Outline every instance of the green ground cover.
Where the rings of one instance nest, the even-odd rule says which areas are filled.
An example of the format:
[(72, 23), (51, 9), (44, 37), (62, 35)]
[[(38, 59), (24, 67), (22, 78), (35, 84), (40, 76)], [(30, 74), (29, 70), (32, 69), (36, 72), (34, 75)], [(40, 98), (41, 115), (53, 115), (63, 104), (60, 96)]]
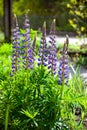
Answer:
[[(12, 77), (10, 77), (11, 67), (11, 59), (12, 45), (6, 44), (5, 42), (0, 48), (0, 129), (3, 130), (3, 129), (7, 130), (30, 130), (28, 129), (35, 130), (76, 130), (84, 130), (83, 123), (84, 119), (87, 114), (87, 102), (86, 97), (87, 99), (87, 94), (84, 88), (84, 86), (78, 72), (76, 76), (75, 74), (71, 80), (70, 79), (68, 85), (58, 85), (58, 74), (54, 79), (54, 76), (49, 73), (48, 72), (46, 68), (41, 69), (40, 67), (36, 67), (32, 70), (24, 71), (26, 70), (21, 70), (18, 72)], [(77, 109), (80, 109), (79, 120), (78, 122), (76, 121), (77, 117), (75, 113)]]

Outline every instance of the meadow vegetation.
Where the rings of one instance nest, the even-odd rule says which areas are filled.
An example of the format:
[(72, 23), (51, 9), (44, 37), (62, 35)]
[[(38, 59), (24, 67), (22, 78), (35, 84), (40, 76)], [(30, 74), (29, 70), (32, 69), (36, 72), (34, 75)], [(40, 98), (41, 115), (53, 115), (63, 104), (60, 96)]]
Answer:
[[(30, 32), (29, 23), (27, 16), (25, 16), (25, 22), (22, 36), (19, 38), (21, 32), (19, 30), (18, 23), (16, 20), (16, 25), (13, 31), (13, 39), (12, 44), (4, 44), (0, 46), (0, 129), (11, 130), (85, 130), (83, 123), (85, 118), (87, 115), (87, 91), (86, 93), (81, 77), (77, 71), (75, 75), (74, 74), (70, 80), (69, 75), (69, 62), (67, 53), (68, 45), (68, 37), (66, 37), (66, 41), (63, 46), (62, 53), (59, 58), (60, 58), (60, 63), (57, 67), (57, 62), (58, 58), (55, 44), (55, 20), (53, 20), (51, 27), (49, 40), (50, 45), (46, 47), (46, 23), (44, 23), (41, 36), (41, 40), (37, 42), (31, 37), (33, 37)], [(78, 116), (80, 118), (77, 120)]]

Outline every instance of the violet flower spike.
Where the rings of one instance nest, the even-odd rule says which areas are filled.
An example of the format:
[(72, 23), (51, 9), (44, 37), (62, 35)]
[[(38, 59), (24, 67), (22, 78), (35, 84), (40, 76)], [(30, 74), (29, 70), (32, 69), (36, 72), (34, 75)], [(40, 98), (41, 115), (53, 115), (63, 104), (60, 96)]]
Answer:
[(55, 19), (54, 19), (51, 26), (50, 35), (50, 39), (49, 43), (50, 43), (49, 49), (48, 62), (48, 68), (54, 76), (56, 73), (57, 59), (56, 52), (56, 48), (55, 41), (56, 43), (55, 38)]
[(12, 70), (11, 75), (13, 75), (15, 71), (16, 72), (18, 69), (19, 71), (20, 66), (19, 62), (20, 64), (20, 35), (18, 23), (16, 16), (15, 17), (16, 23), (15, 27), (16, 26), (14, 30), (13, 28), (13, 35), (12, 33), (13, 38), (12, 36), (12, 42), (13, 46), (11, 47), (13, 47), (12, 58)]
[(62, 85), (63, 84), (67, 84), (68, 83), (69, 73), (68, 61), (68, 57), (67, 52), (68, 46), (69, 40), (68, 42), (68, 37), (66, 37), (66, 43), (64, 43), (63, 52), (59, 66), (58, 76), (59, 74), (58, 84)]
[(32, 45), (32, 51), (33, 63), (34, 64), (36, 53), (36, 37), (35, 35)]
[(46, 55), (47, 49), (46, 36), (46, 22), (44, 22), (42, 31), (42, 35), (40, 43), (39, 52), (38, 56), (39, 54), (38, 62), (38, 67), (39, 65), (43, 66), (47, 66), (47, 53)]
[(29, 22), (28, 17), (29, 16), (25, 15), (25, 20), (24, 27), (25, 33), (23, 35), (23, 41), (22, 39), (23, 44), (22, 49), (24, 50), (22, 52), (24, 61), (23, 62), (23, 66), (25, 69), (29, 69), (33, 68), (33, 55), (32, 57), (33, 53), (32, 55), (32, 49), (30, 45), (30, 26)]

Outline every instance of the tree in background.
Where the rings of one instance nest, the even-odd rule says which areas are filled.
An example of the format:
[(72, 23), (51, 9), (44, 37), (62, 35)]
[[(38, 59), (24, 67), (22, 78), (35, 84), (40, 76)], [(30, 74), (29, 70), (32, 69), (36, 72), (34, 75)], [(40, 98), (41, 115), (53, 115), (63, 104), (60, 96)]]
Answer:
[(52, 12), (54, 6), (55, 8), (55, 2), (58, 0), (14, 0), (13, 3), (13, 12), (15, 12), (19, 15), (23, 15), (28, 9), (30, 10), (30, 14), (32, 14), (45, 15), (45, 16), (50, 14), (51, 16)]
[[(29, 14), (30, 16), (35, 15), (33, 16), (37, 18), (34, 20), (33, 18), (33, 21), (37, 21), (38, 25), (40, 22), (41, 21), (43, 24), (43, 20), (41, 19), (40, 19), (41, 17), (45, 20), (47, 20), (45, 21), (49, 20), (47, 23), (47, 27), (49, 26), (53, 18), (57, 18), (56, 19), (57, 30), (61, 30), (64, 31), (68, 30), (73, 31), (73, 29), (71, 25), (69, 24), (68, 20), (71, 16), (71, 14), (69, 14), (69, 8), (67, 8), (67, 4), (71, 1), (69, 0), (14, 0), (13, 3), (13, 12), (17, 14), (17, 15), (21, 15), (25, 14), (28, 9), (29, 9)], [(39, 20), (38, 19), (39, 16)], [(35, 22), (34, 24), (36, 24)]]
[[(12, 9), (13, 13), (17, 14), (17, 16), (21, 17), (18, 20), (20, 21), (19, 24), (23, 22), (22, 17), (27, 11), (28, 10), (29, 10), (29, 14), (30, 18), (29, 18), (31, 23), (31, 27), (34, 27), (36, 30), (39, 27), (41, 27), (44, 20), (47, 22), (47, 27), (49, 28), (50, 23), (51, 23), (53, 18), (57, 18), (56, 19), (57, 30), (66, 31), (77, 31), (78, 34), (86, 34), (87, 32), (87, 23), (86, 25), (87, 19), (87, 0), (12, 0), (13, 4)], [(1, 23), (2, 19), (1, 18), (3, 15), (3, 0), (0, 0), (0, 20), (0, 27), (3, 28), (2, 24)], [(37, 28), (35, 28), (36, 26)]]
[(68, 5), (67, 3), (67, 7), (70, 9), (70, 13), (72, 16), (71, 20), (70, 18), (69, 21), (69, 22), (74, 29), (76, 30), (79, 35), (84, 34), (87, 36), (87, 0), (71, 0), (71, 1)]

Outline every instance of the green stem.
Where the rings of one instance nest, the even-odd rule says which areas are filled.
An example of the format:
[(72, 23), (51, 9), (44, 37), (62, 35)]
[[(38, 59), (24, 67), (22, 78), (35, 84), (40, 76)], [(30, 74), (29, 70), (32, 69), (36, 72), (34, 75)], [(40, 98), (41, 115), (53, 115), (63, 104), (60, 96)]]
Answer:
[(5, 116), (5, 130), (9, 129), (8, 128), (8, 124), (9, 116), (9, 104), (7, 104)]
[[(64, 86), (64, 82), (61, 87), (60, 96), (60, 106), (62, 106), (63, 98), (63, 94)], [(60, 110), (60, 118), (61, 116), (61, 108)]]

